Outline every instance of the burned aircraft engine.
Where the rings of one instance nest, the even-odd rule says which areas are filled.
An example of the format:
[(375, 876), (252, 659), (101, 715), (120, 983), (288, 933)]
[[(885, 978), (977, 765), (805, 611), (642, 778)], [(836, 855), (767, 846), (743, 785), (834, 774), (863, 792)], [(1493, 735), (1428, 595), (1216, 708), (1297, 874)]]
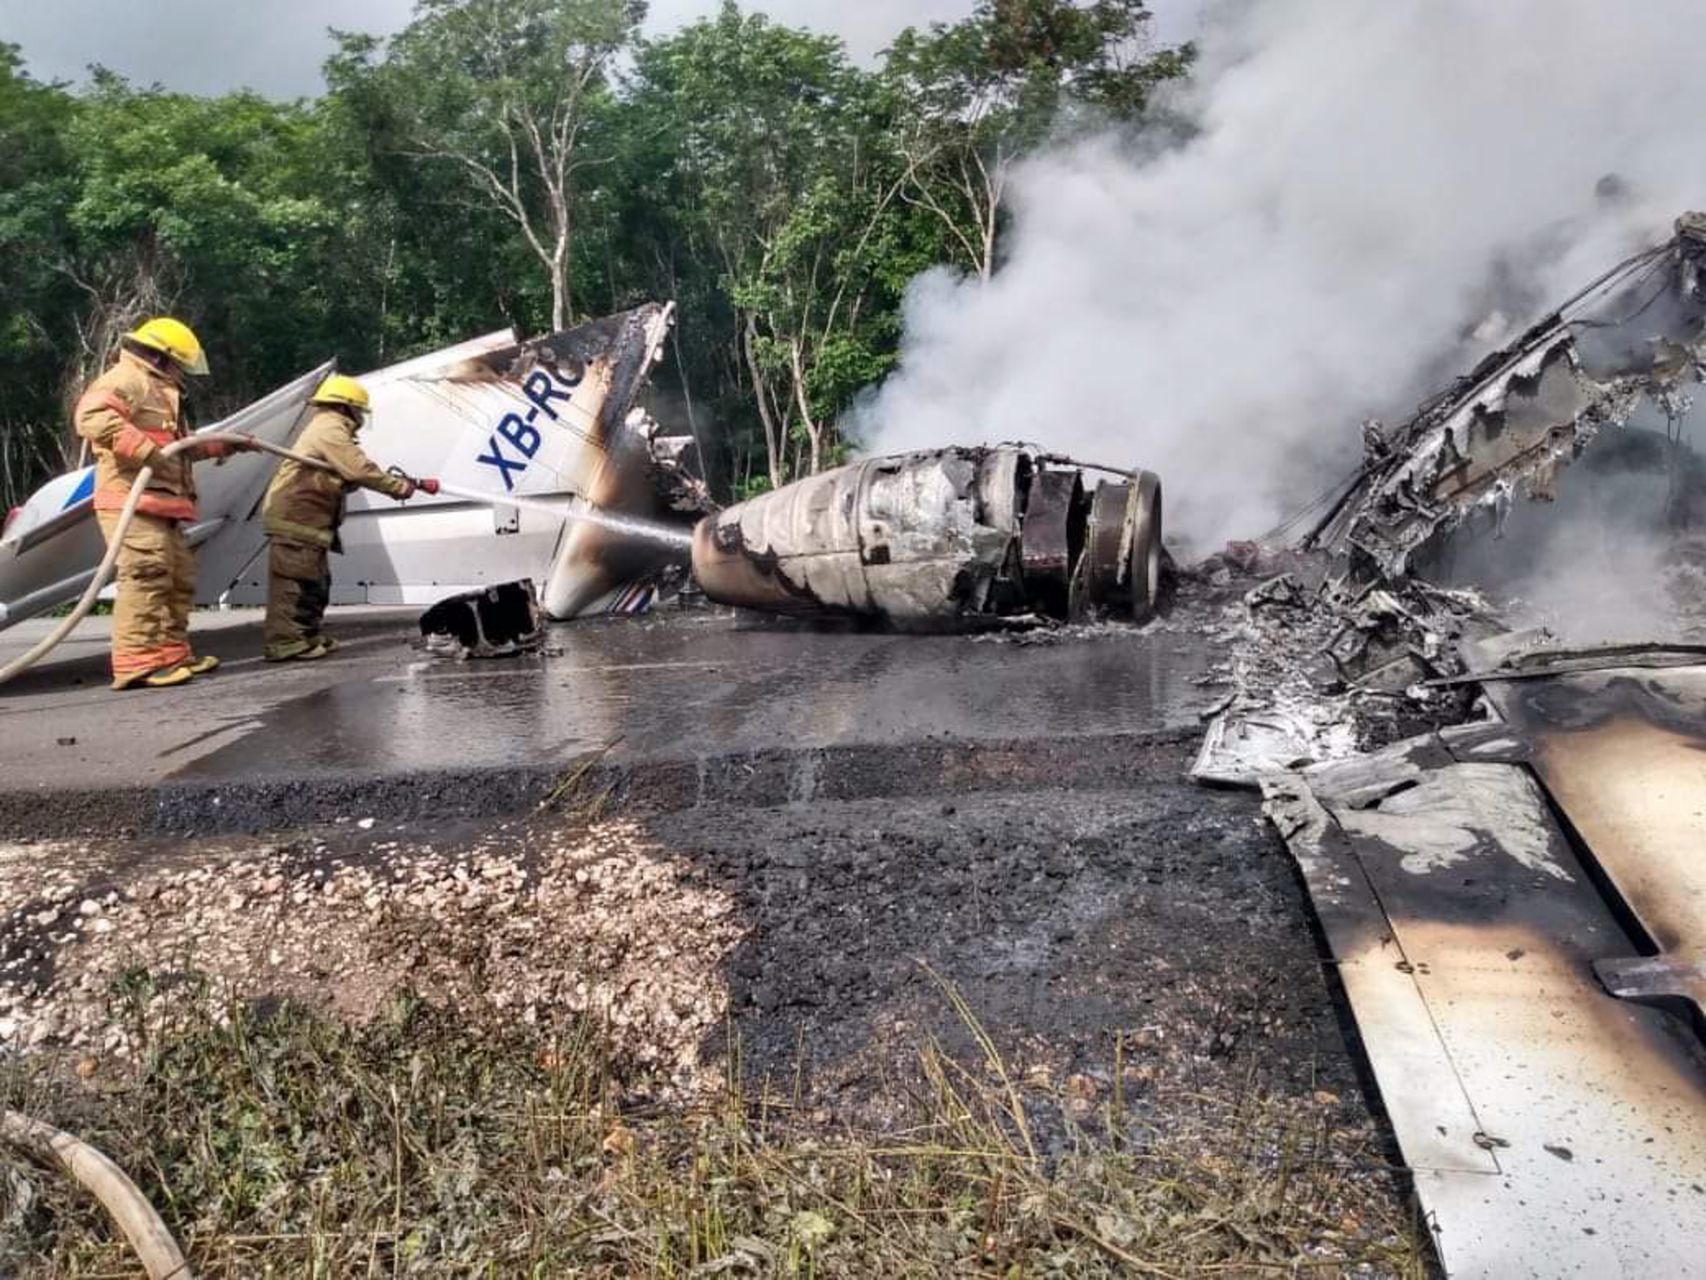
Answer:
[(696, 531), (693, 557), (696, 576), (707, 596), (720, 603), (798, 615), (846, 614), (882, 619), (905, 628), (942, 629), (1004, 619), (1147, 618), (1157, 605), (1162, 579), (1162, 499), (1158, 477), (1145, 472), (1111, 473), (1116, 479), (1087, 480), (1094, 468), (1015, 445), (992, 448), (958, 448), (871, 459), (800, 481), (703, 520)]

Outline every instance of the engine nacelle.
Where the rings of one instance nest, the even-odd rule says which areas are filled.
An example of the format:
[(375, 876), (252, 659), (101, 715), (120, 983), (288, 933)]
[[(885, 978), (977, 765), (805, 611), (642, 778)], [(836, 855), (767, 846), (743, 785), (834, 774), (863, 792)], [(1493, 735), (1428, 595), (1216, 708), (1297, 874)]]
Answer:
[(993, 448), (957, 448), (870, 459), (799, 481), (706, 518), (695, 531), (694, 574), (710, 599), (735, 606), (798, 615), (852, 614), (925, 629), (951, 628), (983, 620), (1037, 616), (1067, 621), (1110, 616), (1143, 620), (1159, 602), (1163, 559), (1160, 479), (1147, 472), (1119, 473), (1090, 487), (1085, 466), (1014, 445)]

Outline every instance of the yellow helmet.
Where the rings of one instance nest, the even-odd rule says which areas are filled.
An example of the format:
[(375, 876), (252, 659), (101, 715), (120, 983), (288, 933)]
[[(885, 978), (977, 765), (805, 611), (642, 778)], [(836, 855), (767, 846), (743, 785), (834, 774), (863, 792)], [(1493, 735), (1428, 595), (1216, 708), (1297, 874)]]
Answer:
[(175, 319), (162, 317), (148, 320), (126, 336), (127, 340), (137, 345), (169, 357), (186, 373), (197, 376), (206, 376), (210, 371), (201, 342), (189, 326)]
[(332, 374), (324, 380), (311, 398), (311, 403), (324, 406), (350, 408), (365, 416), (371, 409), (371, 398), (365, 387), (357, 380), (346, 375)]

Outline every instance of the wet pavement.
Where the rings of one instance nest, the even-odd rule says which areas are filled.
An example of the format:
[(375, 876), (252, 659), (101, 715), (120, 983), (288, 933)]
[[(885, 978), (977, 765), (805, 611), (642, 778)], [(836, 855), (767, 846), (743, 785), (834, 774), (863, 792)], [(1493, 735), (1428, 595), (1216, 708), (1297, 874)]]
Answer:
[[(344, 649), (320, 663), (266, 666), (257, 661), (259, 616), (242, 612), (197, 618), (197, 647), (227, 659), (226, 669), (181, 691), (115, 694), (106, 689), (100, 620), (91, 622), (72, 647), (0, 692), (0, 756), (6, 792), (360, 777), (566, 764), (595, 751), (623, 763), (940, 740), (984, 741), (1055, 740), (1193, 727), (1215, 694), (1197, 682), (1214, 657), (1200, 639), (1182, 632), (1109, 630), (1026, 643), (998, 637), (924, 636), (813, 630), (706, 610), (554, 628), (547, 653), (518, 659), (463, 663), (430, 656), (420, 648), (412, 611), (368, 611), (338, 617)], [(0, 658), (18, 652), (40, 632), (28, 624), (0, 636)]]

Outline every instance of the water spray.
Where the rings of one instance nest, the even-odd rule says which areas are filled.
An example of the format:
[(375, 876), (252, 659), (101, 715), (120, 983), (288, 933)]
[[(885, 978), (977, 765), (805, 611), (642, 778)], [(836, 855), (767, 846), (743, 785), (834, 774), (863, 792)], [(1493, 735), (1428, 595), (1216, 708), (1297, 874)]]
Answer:
[(591, 524), (614, 535), (652, 543), (676, 552), (688, 553), (692, 546), (691, 531), (643, 518), (604, 510), (580, 499), (573, 500), (576, 505), (561, 506), (511, 495), (498, 495), (453, 485), (440, 481), (439, 493), (490, 506), (506, 506), (535, 512), (559, 521)]

